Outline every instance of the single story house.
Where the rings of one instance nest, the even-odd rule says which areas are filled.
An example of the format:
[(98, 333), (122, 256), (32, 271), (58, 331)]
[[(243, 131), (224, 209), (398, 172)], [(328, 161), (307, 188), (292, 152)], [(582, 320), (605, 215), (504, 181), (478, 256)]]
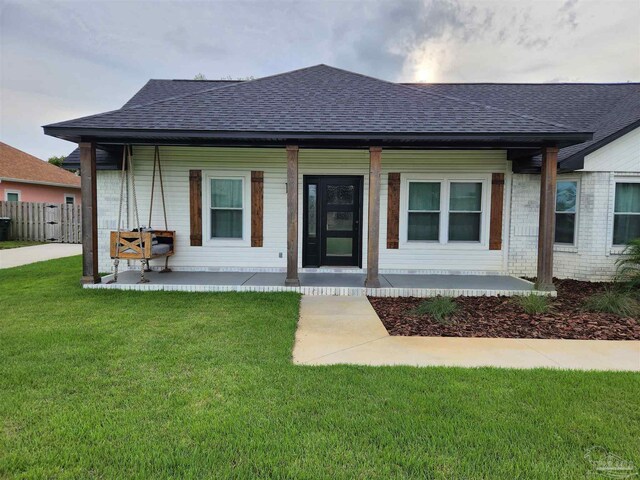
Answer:
[[(116, 228), (120, 198), (120, 172), (124, 147), (131, 148), (136, 192), (128, 184), (123, 195), (131, 228), (131, 199), (149, 203), (156, 147), (162, 162), (169, 228), (175, 231), (175, 254), (171, 260), (173, 270), (286, 272), (286, 285), (298, 285), (300, 271), (334, 271), (338, 267), (366, 273), (366, 287), (378, 288), (380, 274), (397, 272), (472, 275), (492, 274), (537, 277), (538, 290), (553, 290), (553, 276), (589, 280), (609, 279), (625, 243), (640, 235), (640, 84), (394, 84), (324, 64), (249, 81), (151, 80), (121, 109), (44, 126), (44, 133), (79, 144), (66, 166), (80, 169), (83, 183), (84, 282), (100, 282), (99, 271), (110, 271), (109, 232)], [(156, 203), (151, 226), (162, 225), (162, 208)]]
[(80, 177), (72, 173), (4, 143), (0, 142), (0, 201), (44, 202), (59, 204), (77, 204), (81, 203), (80, 186)]

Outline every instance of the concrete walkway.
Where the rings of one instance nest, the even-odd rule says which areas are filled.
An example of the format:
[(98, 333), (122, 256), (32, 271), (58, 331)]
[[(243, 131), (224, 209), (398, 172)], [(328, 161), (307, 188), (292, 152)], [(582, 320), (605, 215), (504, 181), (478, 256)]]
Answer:
[(350, 364), (380, 366), (385, 365), (480, 367), (485, 366), (515, 368), (536, 368), (541, 367), (586, 370), (621, 370), (640, 371), (640, 341), (560, 340), (429, 337), (405, 337), (389, 335), (366, 297), (315, 297), (303, 296), (299, 322), (293, 353), (293, 363), (310, 365)]
[(4, 250), (0, 250), (0, 269), (14, 267), (42, 261), (65, 257), (78, 255), (82, 254), (82, 245), (76, 244), (49, 243), (49, 244), (38, 245)]

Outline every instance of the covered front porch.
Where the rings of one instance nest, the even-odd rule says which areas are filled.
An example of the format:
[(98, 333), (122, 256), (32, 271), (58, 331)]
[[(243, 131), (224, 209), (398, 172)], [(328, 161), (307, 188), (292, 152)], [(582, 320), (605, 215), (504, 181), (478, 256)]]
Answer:
[[(113, 279), (113, 275), (104, 276), (101, 283), (85, 285), (85, 288), (155, 291), (224, 292), (230, 291), (249, 292), (283, 292), (288, 291), (311, 295), (360, 296), (364, 295), (393, 297), (402, 296), (424, 297), (443, 296), (506, 296), (525, 295), (535, 292), (533, 283), (512, 276), (500, 275), (452, 275), (397, 273), (379, 274), (380, 288), (365, 287), (366, 273), (347, 273), (327, 271), (303, 271), (298, 274), (300, 284), (295, 286), (285, 286), (286, 272), (210, 272), (176, 271), (165, 273), (158, 271), (145, 272), (145, 278), (150, 282), (140, 283), (140, 272), (136, 270), (128, 270), (119, 274), (117, 283), (108, 283)], [(555, 294), (555, 292), (544, 292), (544, 294)]]

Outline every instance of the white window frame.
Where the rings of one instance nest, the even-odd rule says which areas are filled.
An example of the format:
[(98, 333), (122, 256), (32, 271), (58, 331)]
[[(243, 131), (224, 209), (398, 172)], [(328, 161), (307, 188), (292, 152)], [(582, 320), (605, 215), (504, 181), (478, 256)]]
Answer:
[[(581, 185), (580, 177), (570, 176), (572, 177), (558, 177), (556, 183), (563, 182), (576, 182), (576, 198), (575, 211), (574, 234), (572, 243), (559, 243), (555, 242), (555, 230), (554, 233), (554, 249), (561, 251), (565, 249), (573, 251), (577, 248), (579, 236), (578, 235), (580, 216)], [(558, 213), (556, 210), (557, 202), (554, 206), (554, 216)], [(556, 201), (557, 199), (557, 184), (556, 186)]]
[[(442, 249), (488, 250), (490, 205), (491, 174), (401, 174), (401, 192), (399, 228), (402, 248), (411, 249), (424, 249), (426, 245), (435, 250)], [(413, 182), (441, 183), (440, 198), (440, 214), (439, 241), (419, 240), (408, 240), (408, 218), (409, 184)], [(481, 188), (480, 241), (449, 241), (449, 221), (450, 187), (451, 183), (481, 183)]]
[[(616, 177), (614, 181), (614, 188), (612, 198), (611, 214), (610, 233), (609, 242), (611, 246), (611, 253), (617, 254), (623, 252), (627, 245), (621, 244), (613, 244), (615, 218), (616, 214), (615, 209), (615, 202), (616, 198), (617, 186), (620, 183), (640, 183), (640, 177)], [(627, 213), (622, 213), (620, 214), (629, 215), (640, 215), (640, 213), (631, 212)]]
[(67, 198), (72, 198), (73, 202), (69, 205), (75, 205), (76, 203), (76, 199), (75, 194), (70, 193), (66, 193), (63, 195), (64, 203), (67, 204)]
[[(407, 197), (406, 206), (407, 204), (406, 213), (406, 226), (407, 230), (406, 235), (406, 242), (417, 242), (435, 244), (439, 244), (441, 239), (442, 211), (442, 182), (433, 180), (434, 181), (418, 180), (408, 180), (406, 186), (406, 193)], [(439, 240), (408, 240), (408, 219), (410, 213), (439, 213)], [(409, 210), (409, 192), (411, 183), (423, 183), (438, 184), (440, 187), (440, 202), (438, 210)]]
[(22, 196), (21, 195), (21, 190), (16, 190), (12, 189), (12, 190), (7, 189), (9, 190), (5, 190), (5, 201), (8, 201), (9, 194), (17, 194), (18, 196), (18, 202), (21, 201)]
[[(251, 199), (250, 184), (250, 173), (241, 171), (215, 171), (215, 172), (205, 172), (206, 183), (203, 191), (207, 214), (205, 227), (206, 237), (204, 240), (204, 245), (215, 246), (226, 246), (231, 247), (246, 246), (250, 246)], [(212, 238), (211, 219), (211, 212), (212, 208), (211, 201), (211, 179), (220, 179), (241, 180), (242, 184), (242, 197), (243, 201), (242, 210), (242, 238)]]

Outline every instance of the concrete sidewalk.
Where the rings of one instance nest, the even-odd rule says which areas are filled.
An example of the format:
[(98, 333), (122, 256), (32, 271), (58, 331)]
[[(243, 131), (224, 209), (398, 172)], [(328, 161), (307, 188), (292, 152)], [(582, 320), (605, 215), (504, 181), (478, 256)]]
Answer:
[(561, 340), (430, 337), (406, 337), (389, 335), (366, 297), (313, 297), (303, 296), (293, 355), (293, 363), (310, 365), (352, 364), (377, 366), (388, 365), (480, 367), (484, 366), (514, 368), (536, 368), (541, 367), (586, 370), (611, 370), (640, 371), (640, 341)]
[(75, 244), (47, 243), (49, 244), (38, 245), (4, 250), (0, 250), (0, 269), (14, 267), (42, 261), (82, 254), (82, 245)]

